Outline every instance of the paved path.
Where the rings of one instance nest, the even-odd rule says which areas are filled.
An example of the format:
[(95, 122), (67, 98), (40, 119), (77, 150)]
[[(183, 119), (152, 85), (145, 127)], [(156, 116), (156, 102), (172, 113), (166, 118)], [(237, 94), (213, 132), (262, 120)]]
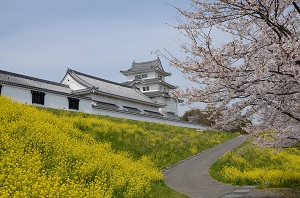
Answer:
[(245, 140), (245, 136), (239, 136), (219, 145), (185, 161), (174, 166), (164, 171), (165, 182), (169, 187), (174, 189), (187, 195), (192, 198), (219, 198), (233, 191), (239, 187), (221, 183), (214, 180), (209, 176), (208, 172), (208, 168), (218, 159), (226, 152), (231, 150), (240, 144)]

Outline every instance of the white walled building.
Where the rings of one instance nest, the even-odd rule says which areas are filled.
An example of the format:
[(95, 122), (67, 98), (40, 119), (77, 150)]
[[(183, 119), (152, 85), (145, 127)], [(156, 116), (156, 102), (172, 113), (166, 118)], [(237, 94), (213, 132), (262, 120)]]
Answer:
[[(168, 89), (175, 88), (164, 82), (164, 81), (146, 84), (151, 91), (142, 93), (141, 86), (138, 88), (110, 81), (86, 74), (70, 69), (68, 69), (64, 77), (60, 83), (54, 82), (1, 70), (0, 71), (0, 94), (4, 96), (10, 97), (14, 100), (19, 102), (37, 106), (74, 111), (79, 111), (94, 114), (111, 116), (116, 117), (158, 123), (163, 123), (177, 126), (181, 126), (200, 129), (205, 129), (200, 125), (178, 120), (177, 111), (177, 103), (173, 105), (169, 102), (165, 102), (169, 97), (165, 97), (165, 93), (158, 90), (154, 91), (154, 87), (163, 86)], [(150, 76), (161, 74), (163, 79), (166, 73), (153, 71), (146, 74)], [(174, 114), (167, 114), (170, 110)], [(157, 75), (154, 79), (160, 78)], [(149, 82), (153, 79), (149, 78)], [(160, 94), (155, 95), (156, 92)], [(152, 93), (155, 97), (151, 96)]]
[(178, 112), (178, 103), (181, 102), (178, 98), (169, 96), (169, 91), (177, 88), (177, 87), (166, 82), (165, 78), (172, 75), (164, 70), (159, 57), (155, 60), (146, 62), (139, 62), (141, 63), (133, 62), (133, 63), (130, 69), (124, 71), (120, 71), (123, 75), (127, 76), (128, 80), (122, 84), (139, 88), (145, 95), (154, 100), (165, 105), (165, 106), (159, 108), (160, 113), (167, 117), (175, 119), (179, 119)]

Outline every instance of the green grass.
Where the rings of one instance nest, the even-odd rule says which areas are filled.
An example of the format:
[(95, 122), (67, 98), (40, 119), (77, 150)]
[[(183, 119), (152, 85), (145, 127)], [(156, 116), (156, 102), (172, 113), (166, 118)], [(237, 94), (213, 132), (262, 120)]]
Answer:
[(157, 167), (161, 169), (214, 146), (237, 136), (237, 134), (214, 131), (208, 131), (200, 132), (193, 129), (162, 124), (158, 124), (146, 122), (117, 118), (65, 111), (50, 109), (47, 110), (61, 117), (69, 118), (73, 117), (77, 119), (73, 121), (75, 127), (82, 131), (82, 132), (91, 135), (97, 142), (109, 142), (114, 150), (126, 152), (131, 156), (137, 159), (143, 156), (150, 156), (157, 166)]
[(159, 182), (152, 183), (152, 189), (150, 193), (152, 198), (188, 198), (188, 196), (174, 190), (166, 186), (162, 181), (157, 181)]
[(300, 148), (295, 148), (283, 149), (280, 151), (270, 148), (261, 149), (252, 144), (250, 139), (228, 153), (227, 153), (210, 167), (209, 172), (213, 178), (219, 181), (236, 185), (257, 185), (261, 188), (294, 188), (299, 190), (300, 182)]

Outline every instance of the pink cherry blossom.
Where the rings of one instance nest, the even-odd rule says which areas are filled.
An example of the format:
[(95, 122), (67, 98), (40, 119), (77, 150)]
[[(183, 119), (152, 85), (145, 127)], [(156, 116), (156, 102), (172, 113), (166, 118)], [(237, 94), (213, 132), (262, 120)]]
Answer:
[[(187, 98), (186, 103), (198, 102), (207, 103), (207, 111), (222, 112), (222, 117), (218, 119), (215, 127), (225, 129), (230, 126), (234, 126), (246, 119), (252, 119), (254, 115), (259, 117), (256, 125), (247, 127), (248, 132), (260, 131), (255, 134), (258, 143), (267, 146), (286, 146), (300, 141), (300, 28), (300, 13), (299, 4), (288, 0), (225, 0), (217, 1), (191, 0), (191, 9), (185, 10), (176, 8), (182, 17), (187, 20), (180, 20), (176, 28), (184, 33), (190, 42), (182, 42), (180, 46), (186, 54), (186, 59), (180, 60), (166, 52), (160, 54), (169, 59), (172, 66), (177, 67), (188, 76), (189, 80), (199, 83), (201, 86), (177, 92), (178, 96)], [(217, 29), (231, 36), (231, 40), (219, 46), (213, 45), (214, 38), (211, 33)], [(268, 131), (269, 140), (260, 135), (262, 131)]]

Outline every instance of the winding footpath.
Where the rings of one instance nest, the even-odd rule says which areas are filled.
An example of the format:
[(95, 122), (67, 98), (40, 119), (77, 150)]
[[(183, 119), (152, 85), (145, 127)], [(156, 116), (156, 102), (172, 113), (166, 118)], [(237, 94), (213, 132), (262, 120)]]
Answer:
[[(180, 192), (187, 195), (192, 198), (219, 198), (248, 197), (252, 197), (251, 193), (256, 197), (260, 197), (256, 193), (259, 191), (254, 191), (252, 186), (250, 186), (239, 188), (240, 187), (221, 183), (214, 180), (209, 176), (208, 171), (209, 167), (226, 152), (231, 150), (242, 143), (247, 137), (241, 135), (226, 142), (216, 146), (201, 153), (180, 163), (165, 170), (164, 171), (165, 182), (167, 186)], [(270, 197), (265, 195), (261, 197), (265, 197)]]

